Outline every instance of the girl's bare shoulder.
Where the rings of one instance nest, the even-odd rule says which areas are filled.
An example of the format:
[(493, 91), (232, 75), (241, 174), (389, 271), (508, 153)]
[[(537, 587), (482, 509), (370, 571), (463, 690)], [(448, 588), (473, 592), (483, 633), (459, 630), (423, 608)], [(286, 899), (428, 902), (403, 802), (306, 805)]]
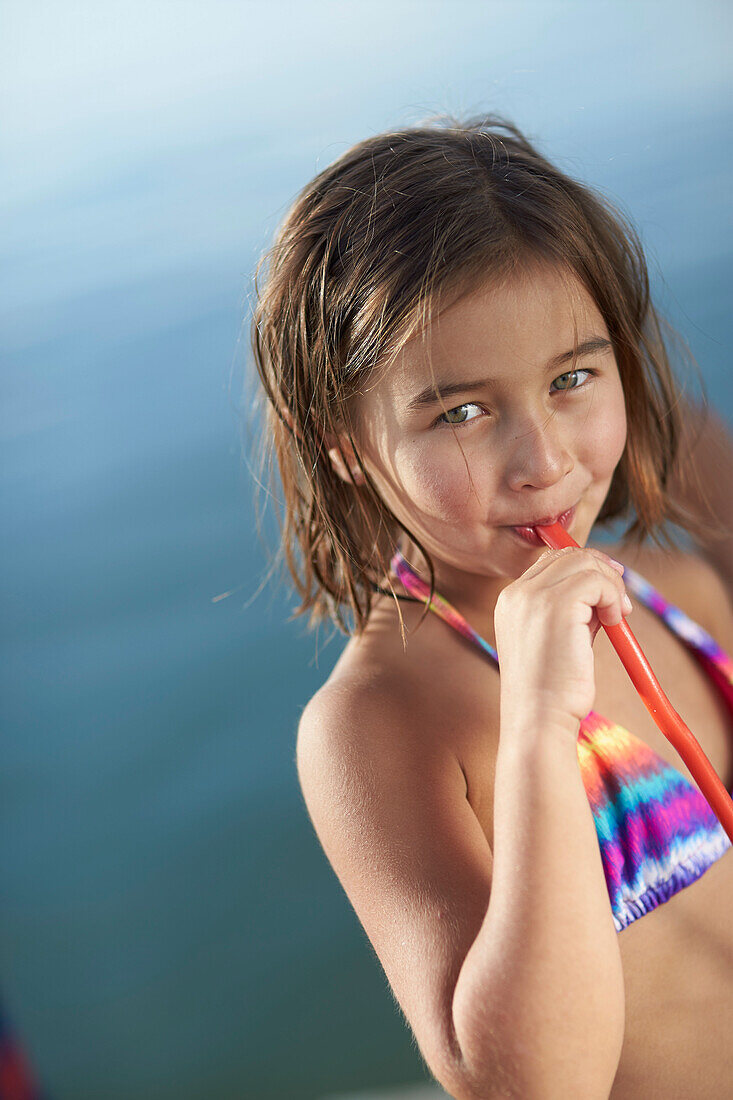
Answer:
[[(431, 614), (424, 618), (422, 606), (403, 604), (398, 611), (390, 599), (377, 607), (363, 636), (350, 639), (328, 680), (305, 707), (298, 731), (298, 756), (307, 752), (309, 742), (326, 738), (342, 752), (379, 766), (397, 757), (419, 756), (424, 765), (444, 766), (448, 756), (464, 769), (469, 746), (475, 736), (486, 736), (495, 709), (498, 735), (498, 674), (441, 620)], [(399, 612), (402, 616), (405, 635), (401, 634)]]
[(664, 550), (654, 545), (646, 544), (638, 548), (625, 548), (620, 544), (599, 544), (600, 548), (641, 575), (667, 600), (678, 607), (713, 636), (727, 652), (733, 651), (733, 606), (725, 583), (713, 565), (696, 553), (680, 549)]

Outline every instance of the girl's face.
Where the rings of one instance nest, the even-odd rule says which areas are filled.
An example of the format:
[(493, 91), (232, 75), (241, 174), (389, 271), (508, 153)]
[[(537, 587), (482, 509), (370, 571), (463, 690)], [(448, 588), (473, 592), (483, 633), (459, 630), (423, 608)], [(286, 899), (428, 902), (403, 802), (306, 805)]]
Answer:
[[(608, 332), (599, 310), (580, 282), (550, 266), (537, 266), (504, 284), (469, 293), (439, 315), (426, 335), (411, 340), (389, 368), (360, 396), (357, 415), (363, 462), (389, 508), (420, 539), (433, 558), (439, 585), (456, 595), (465, 587), (467, 573), (482, 591), (481, 602), (495, 601), (502, 587), (523, 573), (547, 548), (525, 542), (511, 529), (576, 508), (568, 529), (580, 546), (586, 543), (624, 449), (627, 429), (623, 389)], [(577, 328), (578, 354), (573, 368), (574, 324)]]

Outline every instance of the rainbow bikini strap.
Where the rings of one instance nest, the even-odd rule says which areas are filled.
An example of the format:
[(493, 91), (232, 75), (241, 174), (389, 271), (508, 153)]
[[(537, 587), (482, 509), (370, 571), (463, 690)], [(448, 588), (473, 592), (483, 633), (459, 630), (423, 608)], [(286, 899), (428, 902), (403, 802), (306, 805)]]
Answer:
[(417, 574), (398, 549), (390, 562), (392, 571), (408, 593), (419, 599), (440, 617), (465, 637), (476, 644), (498, 664), (498, 655), (496, 650), (472, 628), (465, 618), (443, 597), (435, 591), (430, 601), (430, 585)]

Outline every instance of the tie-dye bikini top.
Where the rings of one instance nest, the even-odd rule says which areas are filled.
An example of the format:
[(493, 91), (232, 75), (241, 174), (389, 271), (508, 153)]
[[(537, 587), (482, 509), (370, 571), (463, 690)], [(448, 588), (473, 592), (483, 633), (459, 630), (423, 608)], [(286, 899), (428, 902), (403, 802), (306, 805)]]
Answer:
[[(644, 742), (620, 725), (592, 710), (580, 724), (578, 739), (578, 757), (583, 782), (594, 818), (615, 927), (618, 932), (698, 879), (732, 844), (699, 789)], [(682, 639), (721, 692), (733, 718), (733, 662), (712, 637), (680, 609), (667, 601), (641, 576), (626, 566), (623, 575), (627, 591), (660, 616), (669, 628)], [(499, 665), (497, 651), (444, 599), (435, 592), (429, 607)], [(430, 589), (397, 551), (390, 565), (394, 574), (409, 594), (427, 603)]]

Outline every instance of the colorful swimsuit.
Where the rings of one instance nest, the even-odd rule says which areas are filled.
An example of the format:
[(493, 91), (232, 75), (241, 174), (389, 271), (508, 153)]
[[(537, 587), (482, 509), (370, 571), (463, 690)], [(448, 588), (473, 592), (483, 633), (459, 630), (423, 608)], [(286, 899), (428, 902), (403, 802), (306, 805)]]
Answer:
[[(592, 710), (580, 724), (578, 739), (579, 766), (595, 823), (615, 927), (618, 932), (697, 880), (732, 844), (698, 788), (646, 744), (623, 727)], [(710, 635), (684, 613), (661, 596), (642, 576), (625, 566), (623, 577), (628, 592), (660, 616), (673, 633), (680, 637), (721, 692), (733, 717), (733, 661)], [(444, 599), (435, 592), (429, 608), (482, 650), (499, 666), (497, 651)], [(398, 552), (391, 562), (393, 572), (408, 593), (427, 603), (430, 589)]]

